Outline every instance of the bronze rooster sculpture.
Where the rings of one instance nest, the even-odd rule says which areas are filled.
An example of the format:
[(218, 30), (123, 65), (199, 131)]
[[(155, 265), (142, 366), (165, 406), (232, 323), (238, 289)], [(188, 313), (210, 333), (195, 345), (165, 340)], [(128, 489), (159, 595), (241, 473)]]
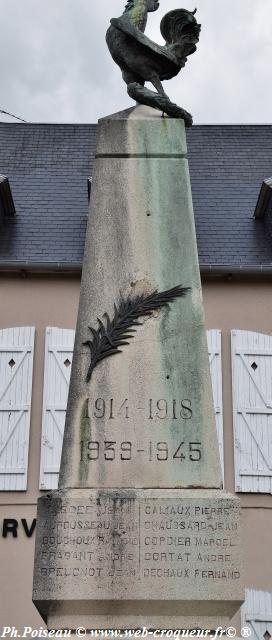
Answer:
[[(184, 119), (186, 126), (192, 126), (192, 116), (186, 111), (172, 102), (165, 93), (161, 82), (176, 76), (187, 61), (187, 57), (195, 52), (201, 28), (195, 17), (196, 10), (192, 12), (182, 9), (173, 10), (166, 14), (160, 24), (161, 33), (166, 43), (165, 45), (158, 45), (147, 37), (144, 33), (146, 27), (148, 12), (156, 11), (159, 7), (159, 0), (129, 0), (121, 17), (112, 19), (106, 35), (106, 41), (112, 57), (121, 69), (123, 78), (127, 86), (127, 91), (130, 97), (139, 102), (158, 109), (170, 116)], [(144, 86), (147, 81), (152, 83), (157, 92), (151, 91)]]

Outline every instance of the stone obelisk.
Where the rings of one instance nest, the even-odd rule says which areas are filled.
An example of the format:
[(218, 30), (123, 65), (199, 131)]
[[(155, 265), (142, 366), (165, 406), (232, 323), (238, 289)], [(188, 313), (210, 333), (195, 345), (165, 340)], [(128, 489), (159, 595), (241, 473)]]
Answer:
[(50, 628), (133, 628), (168, 629), (224, 626), (242, 603), (239, 499), (222, 490), (196, 242), (184, 123), (181, 119), (162, 118), (159, 112), (149, 107), (139, 106), (103, 119), (99, 123), (74, 354), (66, 421), (59, 490), (39, 499), (34, 582), (34, 602)]

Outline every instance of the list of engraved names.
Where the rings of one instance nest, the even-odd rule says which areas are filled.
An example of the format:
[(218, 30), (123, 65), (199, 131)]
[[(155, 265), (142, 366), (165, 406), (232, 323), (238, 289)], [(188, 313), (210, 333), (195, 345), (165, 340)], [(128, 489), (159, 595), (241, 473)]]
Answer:
[(41, 541), (38, 571), (41, 577), (62, 583), (71, 579), (93, 578), (97, 589), (104, 587), (111, 580), (118, 581), (130, 578), (146, 583), (151, 577), (153, 582), (163, 580), (170, 583), (180, 578), (184, 581), (193, 579), (195, 583), (212, 582), (232, 582), (241, 578), (237, 562), (239, 509), (233, 501), (209, 501), (172, 498), (146, 498), (109, 496), (98, 491), (86, 502), (69, 504), (60, 499), (54, 500), (54, 511), (51, 500), (48, 505), (48, 515)]

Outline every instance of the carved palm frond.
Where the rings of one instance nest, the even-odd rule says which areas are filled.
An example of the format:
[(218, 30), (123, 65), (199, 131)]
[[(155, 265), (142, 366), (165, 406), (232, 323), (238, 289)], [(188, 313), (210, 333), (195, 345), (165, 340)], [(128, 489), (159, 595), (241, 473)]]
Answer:
[(118, 307), (114, 304), (114, 316), (112, 321), (107, 313), (103, 314), (104, 322), (99, 318), (97, 319), (99, 327), (96, 329), (89, 327), (93, 339), (85, 341), (83, 344), (89, 347), (91, 354), (91, 361), (87, 375), (87, 382), (89, 382), (93, 372), (98, 363), (106, 358), (122, 352), (121, 347), (129, 344), (129, 340), (133, 338), (136, 331), (135, 327), (142, 325), (143, 323), (139, 321), (139, 317), (150, 316), (155, 311), (163, 307), (167, 306), (177, 298), (186, 296), (190, 289), (180, 285), (163, 292), (155, 291), (150, 295), (141, 294), (125, 299), (121, 297)]

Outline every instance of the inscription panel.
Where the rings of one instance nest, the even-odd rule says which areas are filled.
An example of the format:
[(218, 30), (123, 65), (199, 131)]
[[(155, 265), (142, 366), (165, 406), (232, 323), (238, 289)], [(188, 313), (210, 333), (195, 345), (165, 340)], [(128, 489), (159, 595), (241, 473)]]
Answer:
[(155, 490), (135, 491), (125, 490), (117, 492), (89, 490), (87, 499), (80, 496), (80, 490), (70, 490), (39, 500), (38, 526), (35, 565), (35, 600), (45, 599), (47, 593), (55, 599), (74, 596), (79, 599), (143, 599), (157, 599), (198, 600), (205, 599), (208, 588), (210, 599), (239, 599), (241, 584), (240, 516), (238, 499), (213, 491), (214, 497), (196, 497), (197, 491), (160, 491), (160, 496)]
[[(190, 398), (186, 397), (152, 398), (145, 396), (139, 400), (124, 398), (89, 398), (85, 401), (81, 415), (81, 424), (77, 445), (79, 486), (91, 485), (116, 487), (129, 486), (164, 486), (199, 486), (206, 476), (203, 470), (208, 465), (209, 449), (202, 432), (199, 428), (199, 415)], [(207, 487), (210, 481), (207, 476)]]

